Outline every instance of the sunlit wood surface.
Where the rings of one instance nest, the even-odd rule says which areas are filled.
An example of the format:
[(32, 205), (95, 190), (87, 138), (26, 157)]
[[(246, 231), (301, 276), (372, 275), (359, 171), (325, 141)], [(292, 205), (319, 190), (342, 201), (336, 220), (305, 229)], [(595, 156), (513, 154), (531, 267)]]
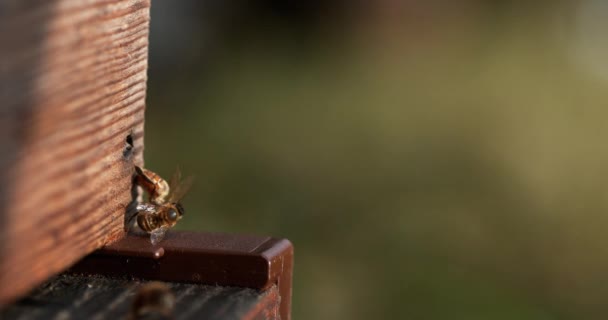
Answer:
[(0, 0), (0, 205), (0, 304), (12, 301), (49, 277), (65, 269), (93, 250), (122, 236), (125, 207), (131, 200), (131, 177), (134, 163), (142, 163), (144, 110), (145, 104), (150, 0), (40, 0), (36, 1)]

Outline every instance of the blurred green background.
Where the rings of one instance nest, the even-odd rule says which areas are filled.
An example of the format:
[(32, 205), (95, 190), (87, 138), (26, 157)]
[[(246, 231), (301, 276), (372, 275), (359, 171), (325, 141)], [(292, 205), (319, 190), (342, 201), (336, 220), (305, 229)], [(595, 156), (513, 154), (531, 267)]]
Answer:
[(293, 311), (294, 319), (605, 319), (608, 311), (608, 218), (607, 212), (608, 135), (608, 3), (601, 1), (362, 1), (203, 1), (153, 1), (145, 157), (147, 167), (168, 177), (178, 164), (184, 173), (196, 176), (195, 186), (184, 202), (188, 212), (178, 227), (182, 229), (271, 235), (289, 238), (296, 247)]

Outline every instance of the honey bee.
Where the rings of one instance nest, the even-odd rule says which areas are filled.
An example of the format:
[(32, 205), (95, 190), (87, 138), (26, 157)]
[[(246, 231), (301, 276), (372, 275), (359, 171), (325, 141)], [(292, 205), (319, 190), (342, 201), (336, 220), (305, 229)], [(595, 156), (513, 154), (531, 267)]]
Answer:
[(170, 288), (162, 282), (150, 282), (141, 286), (133, 302), (128, 320), (145, 319), (174, 319), (173, 315), (173, 311), (175, 304), (175, 298)]
[(129, 220), (136, 218), (138, 227), (149, 234), (151, 242), (154, 246), (163, 239), (167, 231), (177, 223), (184, 215), (185, 211), (180, 201), (191, 186), (192, 181), (192, 177), (188, 177), (185, 181), (181, 181), (181, 173), (178, 168), (168, 183), (157, 174), (149, 170), (135, 166), (136, 175), (135, 179), (135, 183), (143, 188), (148, 194), (148, 202), (138, 204), (135, 213)]

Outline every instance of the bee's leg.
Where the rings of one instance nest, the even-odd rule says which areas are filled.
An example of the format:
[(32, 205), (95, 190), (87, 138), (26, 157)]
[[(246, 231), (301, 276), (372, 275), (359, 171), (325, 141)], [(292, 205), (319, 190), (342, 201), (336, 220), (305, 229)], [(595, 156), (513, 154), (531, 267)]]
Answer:
[(148, 195), (148, 197), (152, 197), (155, 193), (156, 188), (156, 184), (154, 182), (146, 173), (147, 170), (137, 166), (135, 166), (135, 171), (134, 181), (133, 179), (134, 184), (142, 188)]
[(125, 228), (127, 232), (129, 232), (135, 230), (135, 218), (138, 216), (139, 212), (140, 211), (132, 211), (126, 213), (127, 215), (127, 220)]
[(124, 232), (128, 232), (132, 229), (133, 225), (133, 220), (137, 215), (139, 211), (137, 207), (139, 206), (137, 202), (133, 201), (132, 203), (128, 205), (125, 211), (124, 222)]

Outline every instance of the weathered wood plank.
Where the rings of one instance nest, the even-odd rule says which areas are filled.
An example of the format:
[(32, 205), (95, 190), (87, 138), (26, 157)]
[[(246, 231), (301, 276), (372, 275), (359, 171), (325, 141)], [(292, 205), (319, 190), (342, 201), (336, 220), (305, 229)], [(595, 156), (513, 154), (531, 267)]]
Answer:
[[(30, 295), (7, 307), (0, 312), (0, 319), (26, 319), (30, 320), (41, 319), (128, 319), (136, 296), (146, 282), (123, 278), (111, 278), (99, 276), (61, 275), (36, 288)], [(167, 286), (174, 298), (175, 303), (172, 312), (173, 319), (187, 320), (192, 319), (279, 319), (279, 300), (278, 291), (276, 286), (264, 291), (245, 288), (167, 282)], [(145, 319), (166, 319), (166, 317), (149, 317)]]
[(25, 293), (34, 286), (66, 268), (91, 251), (123, 236), (123, 218), (126, 206), (131, 200), (131, 177), (134, 163), (142, 164), (149, 16), (150, 0), (0, 0), (0, 125), (0, 292), (0, 305)]

